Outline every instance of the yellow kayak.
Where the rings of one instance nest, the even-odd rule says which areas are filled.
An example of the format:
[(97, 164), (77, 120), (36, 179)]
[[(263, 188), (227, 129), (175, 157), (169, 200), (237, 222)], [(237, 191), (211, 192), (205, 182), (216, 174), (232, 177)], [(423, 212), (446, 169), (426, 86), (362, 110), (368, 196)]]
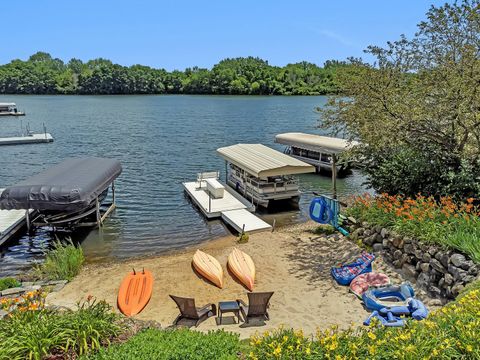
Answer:
[(254, 284), (255, 278), (255, 266), (250, 256), (244, 252), (236, 248), (234, 248), (228, 258), (228, 265), (231, 271), (239, 281), (247, 287), (251, 291), (253, 291)]
[(193, 257), (192, 263), (196, 271), (208, 280), (220, 288), (224, 287), (223, 286), (223, 270), (220, 264), (217, 259), (210, 255), (202, 251), (197, 250)]

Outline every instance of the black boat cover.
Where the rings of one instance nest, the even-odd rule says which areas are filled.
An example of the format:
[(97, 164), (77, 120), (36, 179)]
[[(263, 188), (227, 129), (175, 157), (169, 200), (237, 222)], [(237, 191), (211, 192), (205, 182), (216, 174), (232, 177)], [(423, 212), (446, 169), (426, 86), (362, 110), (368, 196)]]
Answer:
[(122, 167), (119, 161), (112, 159), (90, 157), (90, 158), (69, 158), (59, 164), (13, 186), (7, 187), (0, 195), (0, 209), (32, 209), (42, 211), (77, 211), (87, 207), (122, 173)]

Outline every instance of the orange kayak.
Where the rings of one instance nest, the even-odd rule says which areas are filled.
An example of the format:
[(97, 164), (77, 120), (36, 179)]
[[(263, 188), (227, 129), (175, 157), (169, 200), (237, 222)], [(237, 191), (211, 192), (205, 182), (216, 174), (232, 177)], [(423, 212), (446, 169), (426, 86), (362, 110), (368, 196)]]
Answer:
[(132, 316), (141, 312), (148, 303), (152, 295), (153, 283), (153, 277), (150, 271), (135, 272), (135, 270), (126, 276), (121, 283), (118, 295), (117, 304), (120, 311), (127, 316)]
[(192, 263), (196, 271), (201, 275), (214, 284), (220, 288), (224, 287), (223, 286), (223, 276), (224, 278), (223, 270), (220, 264), (217, 259), (210, 255), (202, 251), (197, 250), (193, 257)]
[(254, 284), (255, 278), (255, 266), (250, 256), (242, 251), (236, 248), (234, 248), (228, 258), (228, 265), (231, 271), (239, 281), (247, 287), (251, 291), (253, 291)]

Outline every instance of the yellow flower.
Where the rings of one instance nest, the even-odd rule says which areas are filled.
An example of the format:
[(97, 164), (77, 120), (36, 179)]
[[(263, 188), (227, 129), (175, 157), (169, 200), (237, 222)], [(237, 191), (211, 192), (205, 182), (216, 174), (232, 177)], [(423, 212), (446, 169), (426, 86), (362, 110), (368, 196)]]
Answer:
[(415, 347), (411, 344), (409, 345), (405, 348), (406, 353), (407, 352), (411, 352), (414, 351)]
[(468, 352), (472, 352), (473, 350), (473, 348), (469, 343), (466, 347), (466, 351)]
[(308, 355), (310, 355), (311, 354), (311, 350), (308, 346), (305, 350), (305, 354)]
[(331, 351), (335, 351), (333, 350), (337, 349), (338, 345), (338, 342), (334, 341), (330, 344), (330, 346), (326, 347)]
[(282, 351), (282, 349), (280, 345), (278, 346), (277, 346), (273, 352), (273, 355), (277, 357), (279, 357)]
[(369, 331), (368, 336), (371, 340), (375, 340), (376, 339), (376, 335), (374, 333), (370, 332)]
[(295, 331), (295, 336), (299, 338), (303, 338), (304, 334), (303, 335), (303, 330), (300, 329), (300, 330)]
[(375, 355), (376, 351), (376, 347), (374, 345), (370, 345), (369, 344), (368, 349), (370, 355)]

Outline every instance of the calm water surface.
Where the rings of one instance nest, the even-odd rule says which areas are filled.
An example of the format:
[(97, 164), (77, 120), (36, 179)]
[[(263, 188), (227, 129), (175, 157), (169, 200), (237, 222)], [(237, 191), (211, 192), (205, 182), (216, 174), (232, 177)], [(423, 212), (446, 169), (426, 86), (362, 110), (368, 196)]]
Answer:
[[(0, 119), (0, 136), (17, 135), (20, 131), (20, 122), (29, 123), (32, 130), (41, 131), (43, 122), (55, 138), (55, 143), (0, 147), (0, 188), (11, 185), (69, 157), (82, 156), (96, 156), (116, 158), (121, 161), (124, 170), (116, 183), (118, 208), (101, 230), (95, 230), (82, 236), (82, 243), (88, 262), (155, 254), (169, 249), (180, 248), (230, 233), (221, 221), (207, 221), (185, 198), (181, 184), (184, 180), (196, 178), (196, 172), (219, 170), (224, 171), (224, 161), (214, 153), (218, 147), (239, 143), (262, 143), (282, 151), (282, 146), (273, 143), (276, 133), (294, 131), (317, 133), (318, 116), (313, 109), (325, 103), (326, 97), (262, 97), (218, 96), (0, 96), (0, 102), (15, 101), (21, 110), (27, 111), (27, 116), (20, 118), (11, 117)], [(41, 257), (52, 237), (47, 231), (38, 231), (35, 236), (22, 238), (3, 251), (0, 260), (0, 275), (22, 272), (32, 261)], [(310, 174), (301, 176), (301, 188), (306, 192), (302, 197), (300, 210), (277, 214), (262, 214), (263, 218), (270, 222), (276, 217), (277, 223), (285, 224), (304, 220), (312, 190), (330, 194), (330, 178)], [(364, 178), (357, 172), (352, 176), (339, 180), (338, 189), (341, 197), (366, 191), (362, 185)]]

